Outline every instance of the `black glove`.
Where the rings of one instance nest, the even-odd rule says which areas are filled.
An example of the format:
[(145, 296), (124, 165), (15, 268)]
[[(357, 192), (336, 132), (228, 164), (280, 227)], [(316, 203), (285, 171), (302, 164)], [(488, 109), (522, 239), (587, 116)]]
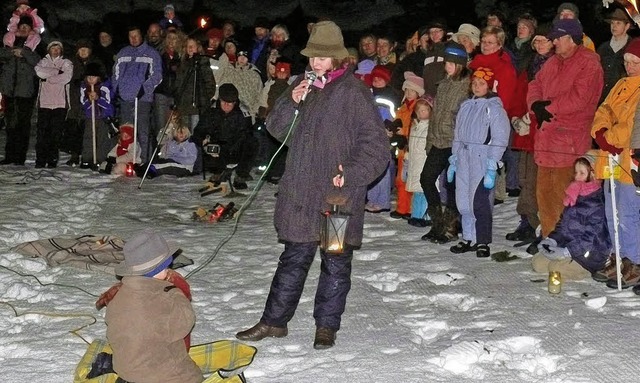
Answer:
[(538, 122), (538, 129), (541, 127), (543, 122), (550, 122), (553, 115), (546, 110), (546, 106), (551, 104), (551, 100), (546, 100), (544, 101), (536, 101), (531, 105), (531, 109), (534, 113)]
[(637, 187), (640, 187), (640, 172), (632, 168), (631, 173), (634, 185)]
[(389, 131), (393, 133), (395, 133), (397, 130), (402, 128), (402, 121), (399, 119), (397, 119), (393, 121), (388, 120), (384, 120), (385, 128)]

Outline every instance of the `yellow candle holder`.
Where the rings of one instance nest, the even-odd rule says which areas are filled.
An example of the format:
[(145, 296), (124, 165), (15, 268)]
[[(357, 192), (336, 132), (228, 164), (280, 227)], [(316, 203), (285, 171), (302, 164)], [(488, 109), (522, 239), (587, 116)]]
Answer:
[(550, 271), (549, 273), (548, 286), (548, 292), (551, 294), (559, 294), (561, 291), (562, 286), (562, 282), (561, 273), (558, 271)]

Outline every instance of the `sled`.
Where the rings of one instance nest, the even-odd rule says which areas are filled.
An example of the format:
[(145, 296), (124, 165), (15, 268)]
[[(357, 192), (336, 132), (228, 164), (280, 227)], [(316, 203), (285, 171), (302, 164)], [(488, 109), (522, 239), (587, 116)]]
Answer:
[[(200, 345), (192, 346), (189, 351), (189, 355), (200, 368), (204, 376), (210, 375), (204, 381), (204, 383), (247, 383), (243, 372), (252, 362), (257, 352), (257, 348), (232, 340), (223, 340)], [(111, 354), (112, 350), (106, 340), (97, 339), (90, 344), (76, 368), (73, 383), (115, 383), (118, 378), (117, 373), (108, 373), (89, 379), (87, 377), (98, 354), (103, 353)]]

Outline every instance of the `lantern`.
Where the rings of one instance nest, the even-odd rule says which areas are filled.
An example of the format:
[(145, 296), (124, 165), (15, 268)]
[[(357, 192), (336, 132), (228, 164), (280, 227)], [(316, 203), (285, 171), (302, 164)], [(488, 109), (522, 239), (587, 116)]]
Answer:
[(135, 175), (134, 169), (133, 167), (133, 163), (130, 162), (126, 164), (125, 174), (127, 177), (131, 177)]
[(550, 271), (549, 273), (548, 286), (548, 292), (551, 294), (559, 294), (561, 291), (562, 284), (561, 273), (558, 271)]
[(321, 229), (320, 236), (320, 247), (325, 253), (334, 254), (342, 254), (344, 251), (344, 243), (347, 226), (349, 221), (350, 215), (345, 213), (340, 213), (340, 205), (333, 205), (332, 210), (328, 211), (322, 213)]

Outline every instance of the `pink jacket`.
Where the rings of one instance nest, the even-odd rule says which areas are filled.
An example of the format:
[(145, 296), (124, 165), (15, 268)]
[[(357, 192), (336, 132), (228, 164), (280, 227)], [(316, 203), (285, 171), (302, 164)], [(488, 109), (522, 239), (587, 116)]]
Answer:
[(69, 103), (68, 96), (69, 83), (73, 73), (73, 65), (71, 61), (60, 56), (54, 59), (48, 54), (35, 66), (36, 75), (41, 79), (38, 100), (38, 107), (47, 109), (68, 108)]
[(575, 159), (584, 154), (591, 146), (590, 130), (603, 85), (603, 72), (598, 55), (582, 46), (578, 46), (572, 57), (564, 59), (557, 54), (550, 58), (529, 84), (527, 96), (527, 105), (530, 109), (533, 102), (541, 100), (548, 100), (552, 102), (546, 108), (553, 116), (551, 122), (544, 122), (536, 135), (534, 156), (536, 164), (545, 167), (572, 167)]

